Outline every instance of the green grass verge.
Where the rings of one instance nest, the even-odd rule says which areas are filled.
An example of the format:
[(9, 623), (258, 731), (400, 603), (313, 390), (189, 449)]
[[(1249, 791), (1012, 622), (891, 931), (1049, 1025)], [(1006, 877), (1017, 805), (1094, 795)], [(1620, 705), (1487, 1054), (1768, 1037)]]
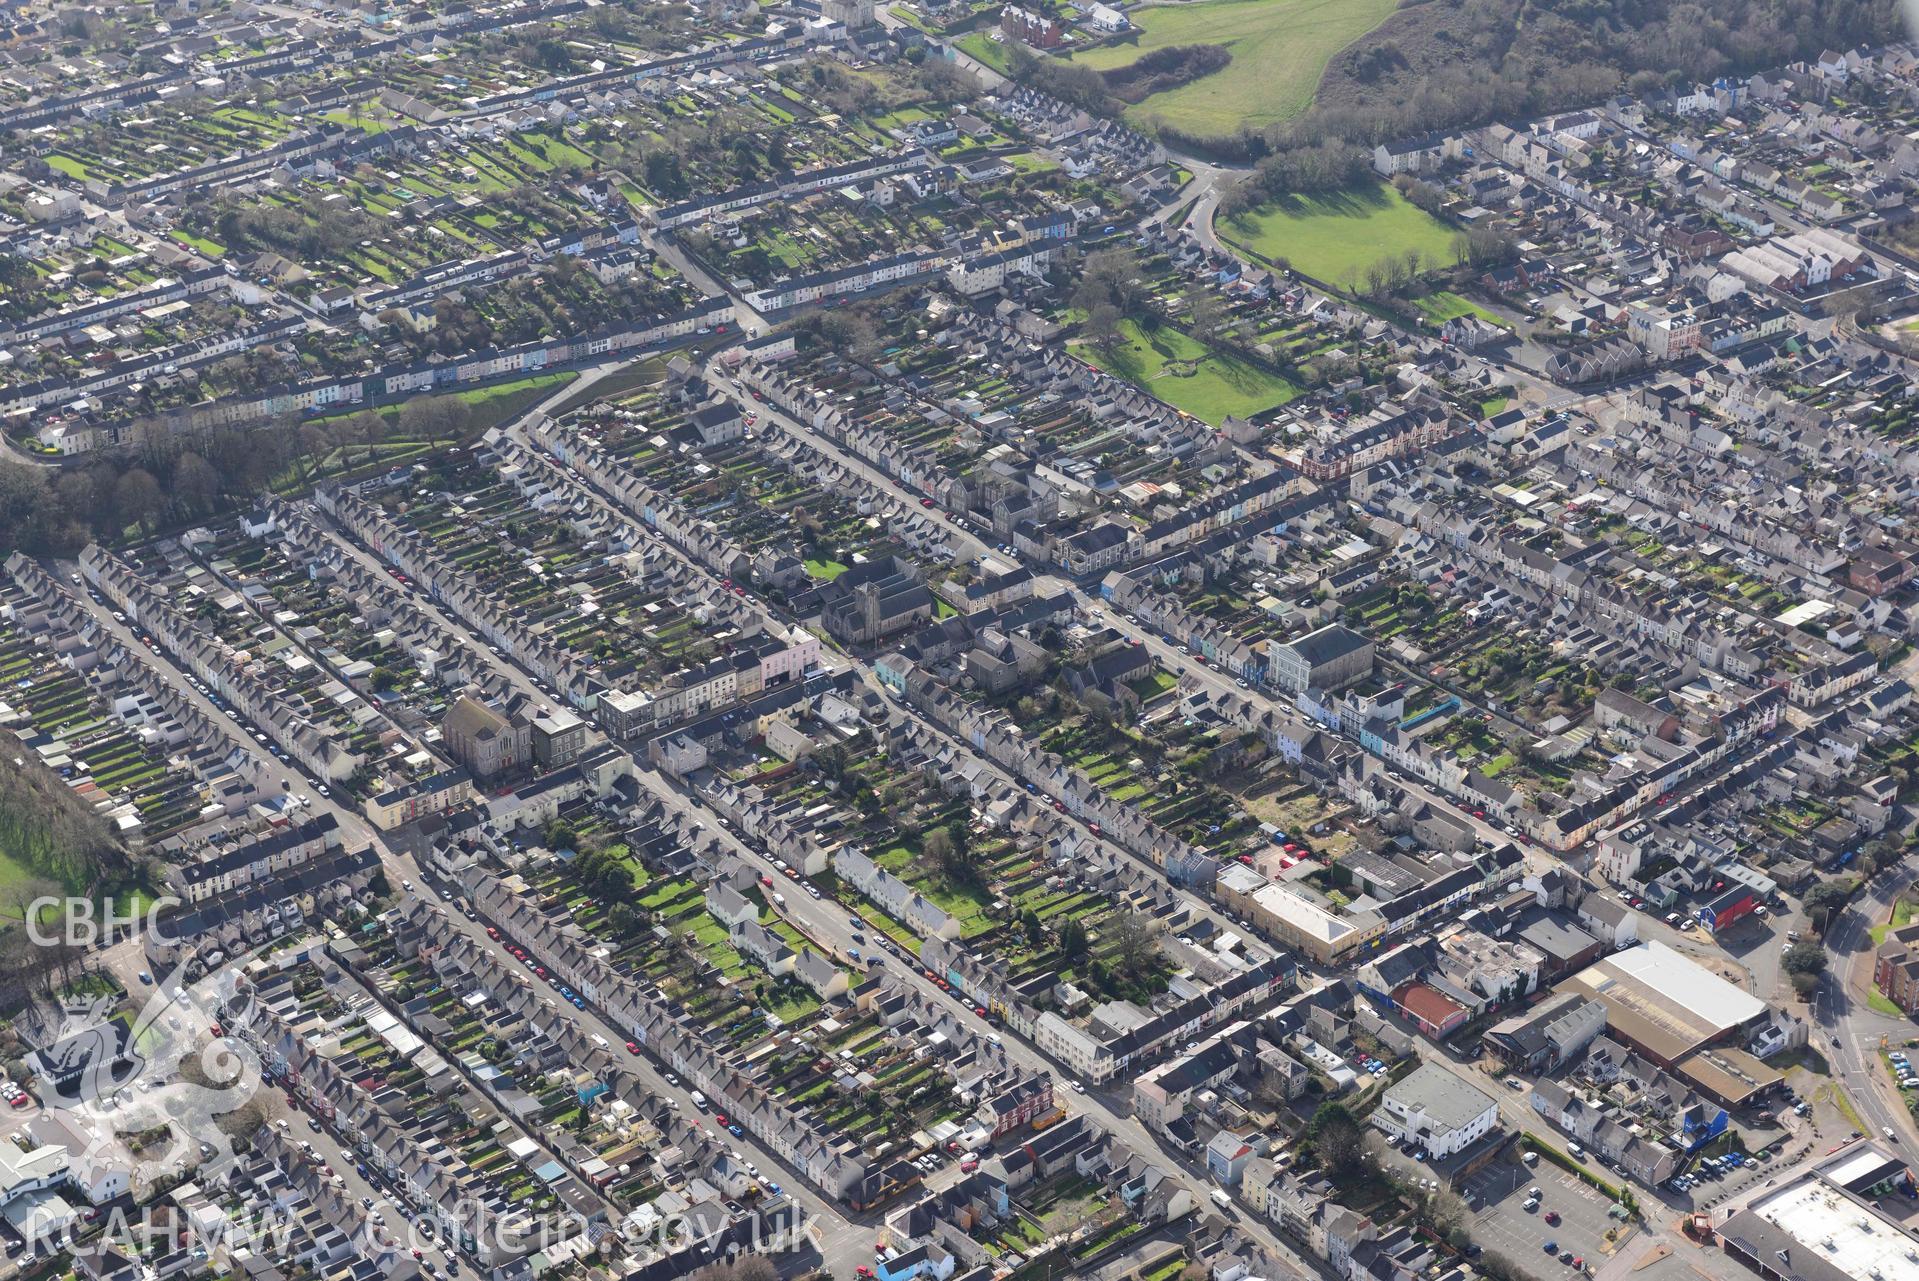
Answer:
[(1814, 1097), (1824, 1096), (1846, 1117), (1852, 1128), (1862, 1133), (1867, 1132), (1867, 1127), (1856, 1106), (1842, 1087), (1836, 1083), (1830, 1083)]
[(1619, 1199), (1620, 1187), (1601, 1178), (1581, 1162), (1529, 1132), (1521, 1136), (1520, 1144), (1523, 1149), (1536, 1152), (1545, 1160), (1566, 1170), (1615, 1201)]

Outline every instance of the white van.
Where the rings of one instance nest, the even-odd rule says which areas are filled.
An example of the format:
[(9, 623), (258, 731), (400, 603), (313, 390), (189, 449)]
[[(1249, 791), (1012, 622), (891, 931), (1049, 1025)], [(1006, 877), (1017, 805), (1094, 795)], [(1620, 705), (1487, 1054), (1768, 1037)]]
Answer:
[(1214, 1189), (1210, 1195), (1215, 1204), (1224, 1209), (1230, 1210), (1232, 1206), (1232, 1200), (1229, 1194), (1223, 1189)]

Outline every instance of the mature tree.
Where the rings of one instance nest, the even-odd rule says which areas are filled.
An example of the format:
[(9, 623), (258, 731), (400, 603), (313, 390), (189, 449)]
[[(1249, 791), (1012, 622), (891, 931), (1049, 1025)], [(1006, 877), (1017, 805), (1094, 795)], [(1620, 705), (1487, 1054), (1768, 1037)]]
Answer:
[(409, 400), (402, 405), (398, 418), (398, 426), (403, 435), (433, 442), (456, 437), (463, 428), (469, 415), (464, 402), (453, 396), (419, 396)]
[(335, 446), (334, 436), (327, 426), (317, 423), (309, 423), (298, 428), (299, 456), (302, 461), (302, 477), (307, 478), (309, 466), (324, 475), (325, 460)]
[(1840, 877), (1815, 885), (1804, 893), (1802, 904), (1810, 920), (1817, 929), (1823, 930), (1833, 917), (1854, 895), (1858, 887), (1857, 882), (1849, 877)]
[(942, 829), (936, 829), (924, 838), (923, 849), (941, 851), (934, 856), (942, 875), (950, 882), (965, 884), (976, 882), (979, 876), (978, 865), (973, 856), (970, 827), (962, 820), (955, 820)]
[(1076, 291), (1076, 304), (1089, 311), (1099, 302), (1110, 302), (1126, 316), (1143, 317), (1149, 313), (1153, 290), (1142, 269), (1138, 254), (1129, 247), (1112, 247), (1098, 250), (1086, 256), (1081, 264), (1079, 287)]
[(981, 91), (980, 81), (972, 72), (944, 58), (930, 58), (921, 63), (914, 74), (921, 88), (937, 100), (944, 102), (969, 101), (978, 97)]
[(1187, 322), (1194, 338), (1209, 345), (1219, 339), (1226, 320), (1225, 308), (1217, 294), (1210, 289), (1200, 288), (1188, 296)]
[(154, 475), (145, 469), (136, 467), (122, 474), (115, 485), (114, 506), (122, 526), (137, 523), (145, 533), (151, 534), (153, 521), (164, 506), (164, 496)]
[(181, 456), (174, 468), (172, 489), (176, 500), (197, 513), (203, 513), (213, 510), (219, 501), (222, 486), (221, 477), (212, 465), (198, 453), (190, 451)]
[(880, 349), (879, 329), (870, 315), (863, 309), (843, 309), (829, 312), (820, 322), (821, 336), (833, 347), (862, 363), (868, 362), (876, 357)]
[(1163, 959), (1158, 942), (1159, 928), (1156, 922), (1138, 912), (1122, 911), (1115, 915), (1104, 936), (1112, 942), (1114, 962), (1122, 972), (1134, 978), (1141, 978), (1151, 974)]
[(1784, 950), (1781, 963), (1784, 971), (1791, 975), (1818, 974), (1826, 969), (1828, 958), (1825, 948), (1817, 942), (1809, 939), (1801, 939)]
[(1318, 1108), (1308, 1126), (1305, 1137), (1318, 1157), (1321, 1167), (1336, 1180), (1355, 1178), (1365, 1173), (1369, 1160), (1364, 1143), (1364, 1132), (1359, 1123), (1343, 1105), (1329, 1101)]
[(922, 839), (921, 848), (923, 854), (937, 865), (942, 865), (953, 856), (954, 844), (949, 829), (939, 828), (926, 833)]
[(1089, 336), (1101, 348), (1109, 351), (1116, 345), (1121, 333), (1122, 316), (1118, 307), (1110, 302), (1101, 301), (1087, 309), (1086, 329)]
[[(43, 877), (31, 876), (10, 881), (0, 887), (0, 919), (10, 922), (23, 922), (49, 901), (62, 899), (63, 889), (58, 883)], [(46, 922), (50, 933), (59, 929), (58, 919)], [(38, 915), (45, 916), (44, 910)]]
[(368, 443), (379, 415), (369, 410), (362, 410), (336, 420), (332, 425), (333, 436), (342, 449), (342, 466), (349, 468), (353, 465), (353, 446)]
[(1861, 872), (1869, 877), (1900, 862), (1904, 853), (1897, 844), (1884, 838), (1876, 838), (1868, 842), (1860, 849), (1859, 862)]

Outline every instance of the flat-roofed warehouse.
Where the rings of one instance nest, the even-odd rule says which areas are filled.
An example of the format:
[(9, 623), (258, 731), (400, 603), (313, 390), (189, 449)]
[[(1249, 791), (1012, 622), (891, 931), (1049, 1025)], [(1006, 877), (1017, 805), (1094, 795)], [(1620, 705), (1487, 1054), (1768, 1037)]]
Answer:
[(1607, 1022), (1615, 1039), (1623, 1040), (1665, 1068), (1704, 1046), (1743, 1040), (1745, 1033), (1769, 1022), (1771, 1013), (1767, 1004), (1660, 942), (1649, 942), (1609, 955), (1567, 979), (1565, 990), (1585, 993), (1607, 1006)]
[(1821, 1163), (1817, 1170), (1776, 1190), (1764, 1190), (1716, 1228), (1725, 1255), (1771, 1281), (1919, 1281), (1919, 1238), (1874, 1204), (1877, 1199), (1893, 1195), (1901, 1213), (1906, 1202), (1898, 1193), (1911, 1179), (1902, 1159), (1878, 1145), (1862, 1142)]

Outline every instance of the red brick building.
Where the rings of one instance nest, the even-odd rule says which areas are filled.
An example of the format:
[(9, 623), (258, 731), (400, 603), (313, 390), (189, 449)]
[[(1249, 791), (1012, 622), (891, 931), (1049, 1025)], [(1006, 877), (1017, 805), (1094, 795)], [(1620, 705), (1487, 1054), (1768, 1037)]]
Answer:
[(1065, 30), (1057, 19), (1036, 13), (1031, 10), (1015, 5), (1008, 5), (1001, 12), (1001, 32), (1009, 39), (1021, 41), (1035, 48), (1055, 49), (1065, 41)]
[(1919, 1013), (1919, 923), (1891, 930), (1875, 954), (1874, 984), (1878, 991), (1909, 1015)]
[(979, 1109), (978, 1118), (990, 1128), (995, 1138), (1030, 1124), (1037, 1119), (1055, 1111), (1052, 1076), (1041, 1071), (1032, 1075), (985, 1101)]
[(1862, 549), (1848, 567), (1849, 585), (1860, 591), (1876, 597), (1901, 586), (1912, 577), (1913, 565), (1906, 558), (1883, 546), (1869, 546)]

